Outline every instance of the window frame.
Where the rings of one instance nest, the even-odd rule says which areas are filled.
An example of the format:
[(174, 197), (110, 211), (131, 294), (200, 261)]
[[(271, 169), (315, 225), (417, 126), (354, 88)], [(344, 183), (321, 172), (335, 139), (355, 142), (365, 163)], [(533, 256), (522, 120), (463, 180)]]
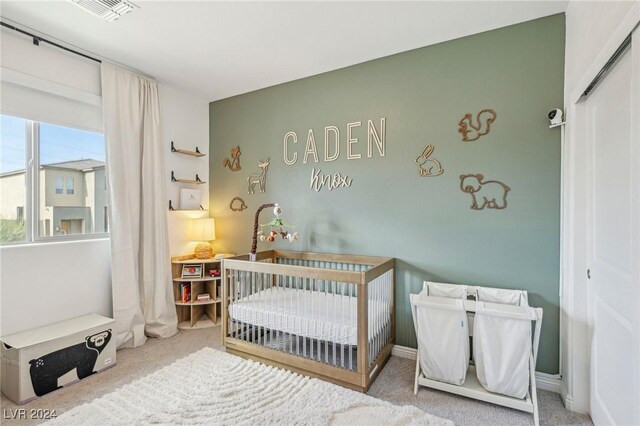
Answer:
[[(54, 185), (55, 191), (54, 191), (56, 195), (63, 195), (64, 193), (64, 177), (62, 176), (55, 176), (55, 181)], [(61, 184), (60, 189), (58, 186), (58, 182), (62, 183)]]
[[(84, 241), (110, 238), (110, 232), (100, 232), (65, 235), (40, 235), (39, 229), (40, 213), (40, 142), (40, 122), (22, 117), (16, 117), (24, 119), (26, 128), (25, 135), (25, 203), (23, 213), (23, 220), (25, 228), (25, 240), (0, 242), (0, 247), (57, 242)], [(52, 123), (46, 123), (57, 126), (84, 131), (83, 129)], [(66, 195), (66, 180), (63, 176), (63, 195)], [(105, 179), (108, 172), (105, 166)]]
[[(66, 177), (65, 194), (68, 195), (75, 195), (75, 180), (72, 176), (68, 176)], [(71, 187), (68, 186), (71, 181)]]

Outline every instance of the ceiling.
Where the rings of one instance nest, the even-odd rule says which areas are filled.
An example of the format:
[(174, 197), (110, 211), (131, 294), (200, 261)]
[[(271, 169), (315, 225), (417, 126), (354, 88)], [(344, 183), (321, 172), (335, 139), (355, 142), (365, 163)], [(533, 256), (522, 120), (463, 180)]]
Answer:
[(127, 66), (155, 78), (160, 82), (188, 91), (209, 101), (221, 99), (409, 50), (561, 12), (566, 9), (567, 1), (416, 1), (410, 2), (388, 1), (378, 2), (356, 1), (297, 2), (193, 1), (134, 1), (140, 8), (116, 21), (107, 23), (66, 1), (2, 1), (0, 12), (3, 18), (93, 54)]

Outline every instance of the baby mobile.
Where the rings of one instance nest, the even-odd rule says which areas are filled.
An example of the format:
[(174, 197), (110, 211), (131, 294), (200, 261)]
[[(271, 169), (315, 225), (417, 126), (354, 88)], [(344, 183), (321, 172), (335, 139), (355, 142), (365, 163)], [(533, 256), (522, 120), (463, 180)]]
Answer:
[[(280, 217), (282, 210), (277, 203), (268, 203), (260, 206), (257, 210), (255, 216), (254, 229), (251, 254), (250, 255), (250, 260), (255, 260), (258, 240), (273, 243), (278, 235), (292, 243), (298, 240), (299, 236), (298, 232), (291, 233), (284, 228), (292, 228), (295, 226), (285, 223)], [(259, 224), (259, 216), (262, 209), (274, 207), (273, 212), (276, 218), (265, 224)]]

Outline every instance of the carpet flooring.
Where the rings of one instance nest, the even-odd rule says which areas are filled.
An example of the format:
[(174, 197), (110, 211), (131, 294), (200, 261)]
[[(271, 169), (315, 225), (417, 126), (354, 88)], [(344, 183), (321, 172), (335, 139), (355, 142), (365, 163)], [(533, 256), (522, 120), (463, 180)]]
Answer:
[(57, 419), (47, 422), (45, 426), (72, 426), (97, 425), (114, 426), (174, 424), (223, 426), (227, 425), (242, 426), (269, 425), (350, 426), (362, 419), (373, 419), (388, 426), (454, 426), (453, 422), (429, 414), (411, 405), (400, 406), (324, 381), (244, 359), (209, 347), (200, 350), (89, 403), (78, 406), (60, 415)]
[[(220, 331), (219, 327), (209, 329), (182, 331), (172, 338), (163, 340), (149, 339), (145, 345), (135, 349), (124, 349), (117, 352), (117, 367), (95, 375), (69, 387), (61, 389), (23, 406), (18, 406), (4, 397), (0, 401), (2, 412), (1, 424), (6, 425), (31, 425), (41, 423), (39, 419), (30, 418), (30, 410), (45, 409), (54, 410), (60, 414), (80, 404), (88, 402), (165, 366), (204, 347), (221, 348)], [(400, 405), (413, 405), (431, 414), (452, 420), (458, 425), (533, 425), (532, 416), (522, 412), (421, 387), (417, 396), (413, 394), (414, 361), (396, 357), (392, 357), (370, 389), (368, 395)], [(538, 391), (540, 419), (541, 425), (593, 425), (589, 417), (565, 410), (558, 394), (543, 391)], [(20, 408), (26, 408), (27, 419), (8, 419), (13, 411)], [(367, 424), (371, 425), (376, 423), (368, 421)]]

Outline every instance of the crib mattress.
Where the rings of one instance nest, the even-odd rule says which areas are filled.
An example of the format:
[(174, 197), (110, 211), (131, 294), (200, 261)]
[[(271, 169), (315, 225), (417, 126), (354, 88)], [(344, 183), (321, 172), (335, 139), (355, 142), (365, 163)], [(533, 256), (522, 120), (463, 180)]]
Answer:
[[(293, 288), (271, 287), (230, 303), (229, 312), (232, 319), (268, 329), (339, 344), (357, 345), (357, 298), (348, 296)], [(390, 308), (388, 303), (372, 300), (368, 300), (369, 340), (373, 339), (390, 321)]]

